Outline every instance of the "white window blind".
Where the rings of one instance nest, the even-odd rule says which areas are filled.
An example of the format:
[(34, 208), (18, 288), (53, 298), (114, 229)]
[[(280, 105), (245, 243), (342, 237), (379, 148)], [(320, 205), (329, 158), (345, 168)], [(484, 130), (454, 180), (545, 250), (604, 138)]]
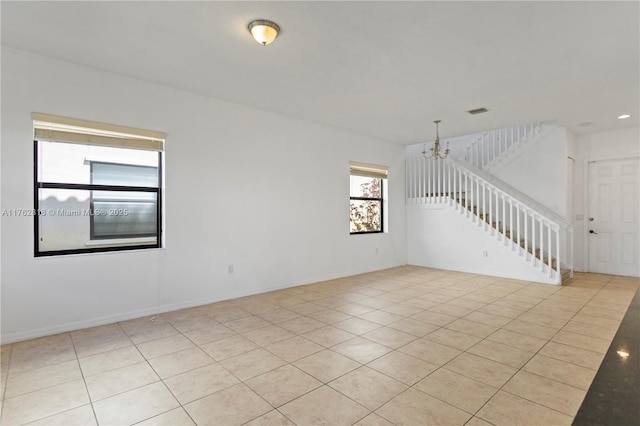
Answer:
[(40, 113), (32, 113), (35, 139), (69, 143), (136, 149), (155, 151), (163, 151), (164, 146), (165, 134), (160, 132), (102, 123)]

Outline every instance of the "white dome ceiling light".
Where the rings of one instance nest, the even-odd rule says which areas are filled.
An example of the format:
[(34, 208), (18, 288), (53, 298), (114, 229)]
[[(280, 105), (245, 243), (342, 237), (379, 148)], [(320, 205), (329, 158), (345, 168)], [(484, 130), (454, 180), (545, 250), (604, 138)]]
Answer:
[(265, 46), (271, 43), (275, 40), (277, 36), (280, 31), (280, 27), (275, 23), (271, 21), (267, 20), (255, 20), (249, 23), (248, 28), (255, 40), (259, 43)]

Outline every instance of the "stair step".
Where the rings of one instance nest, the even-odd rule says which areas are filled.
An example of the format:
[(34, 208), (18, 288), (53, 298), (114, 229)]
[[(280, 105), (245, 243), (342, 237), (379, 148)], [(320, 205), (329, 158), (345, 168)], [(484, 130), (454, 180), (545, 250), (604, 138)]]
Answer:
[[(548, 256), (546, 256), (542, 259), (541, 258), (540, 254), (541, 250), (540, 248), (536, 248), (535, 252), (535, 256), (538, 260), (542, 260), (543, 261), (543, 263), (548, 264)], [(552, 258), (551, 261), (552, 269), (557, 269), (557, 263), (556, 258)], [(511, 238), (511, 232), (512, 231), (508, 230), (504, 232), (504, 234), (506, 238), (513, 241)], [(525, 240), (521, 239), (519, 244), (521, 248), (525, 248)], [(526, 250), (531, 254), (533, 254), (532, 252), (532, 248), (530, 247)]]

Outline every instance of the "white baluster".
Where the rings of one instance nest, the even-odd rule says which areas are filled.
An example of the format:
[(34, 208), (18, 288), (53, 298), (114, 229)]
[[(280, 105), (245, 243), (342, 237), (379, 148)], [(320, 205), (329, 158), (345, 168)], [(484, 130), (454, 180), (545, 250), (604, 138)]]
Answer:
[(529, 210), (528, 207), (525, 211), (524, 220), (525, 218), (524, 234), (525, 232), (524, 238), (525, 242), (524, 244), (525, 256), (527, 255), (529, 244)]
[(556, 234), (556, 271), (559, 275), (560, 271), (560, 231), (561, 231), (559, 227), (555, 228)]
[(549, 277), (551, 277), (552, 271), (552, 253), (551, 249), (552, 245), (551, 236), (551, 223), (547, 222), (548, 234), (548, 248), (547, 253), (549, 269)]
[(414, 163), (414, 180), (415, 178), (414, 187), (414, 194), (417, 203), (422, 203), (422, 198), (420, 190), (422, 184), (421, 163), (420, 159), (416, 159)]
[(417, 160), (413, 160), (411, 164), (411, 168), (412, 190), (412, 197), (414, 198), (414, 202), (418, 202), (418, 193), (417, 186), (419, 183), (419, 177), (417, 167)]
[(428, 174), (428, 169), (429, 167), (428, 160), (424, 159), (421, 162), (421, 173), (422, 171), (421, 181), (420, 196), (424, 203), (430, 202), (427, 196), (427, 185), (430, 185), (430, 178)]
[(445, 165), (447, 181), (447, 190), (446, 195), (448, 204), (451, 205), (451, 199), (452, 201), (451, 192), (451, 170), (448, 161)]
[(410, 175), (411, 181), (412, 186), (411, 191), (412, 198), (415, 198), (414, 202), (417, 202), (418, 192), (417, 187), (419, 183), (419, 179), (417, 167), (417, 161), (416, 159), (412, 159), (411, 164), (411, 171)]
[(540, 261), (540, 270), (544, 272), (544, 241), (545, 243), (544, 236), (544, 222), (542, 218), (540, 220), (540, 236), (539, 245), (540, 257), (539, 255)]
[(486, 189), (485, 184), (486, 183), (482, 182), (482, 207), (481, 218), (484, 225), (484, 229), (487, 230), (486, 211)]
[(426, 159), (421, 159), (420, 165), (421, 167), (421, 181), (419, 191), (421, 199), (423, 203), (427, 203), (428, 201), (426, 197), (427, 187), (429, 183), (427, 172), (428, 165)]
[(425, 173), (425, 182), (424, 195), (428, 203), (433, 203), (433, 199), (432, 194), (431, 187), (433, 184), (433, 179), (434, 177), (432, 171), (432, 160), (428, 159), (424, 159)]
[(442, 161), (438, 159), (437, 161), (436, 159), (436, 171), (437, 181), (436, 179), (437, 187), (437, 193), (436, 191), (437, 197), (437, 202), (440, 203), (441, 201), (442, 185), (441, 164)]
[(492, 235), (495, 235), (492, 226), (494, 219), (495, 212), (494, 214), (494, 203), (493, 201), (495, 192), (492, 187), (490, 190), (489, 197), (489, 212), (488, 220), (490, 228)]
[(414, 187), (416, 202), (421, 203), (422, 201), (422, 196), (420, 192), (420, 190), (422, 183), (421, 165), (421, 161), (420, 159), (416, 159), (414, 166), (415, 171), (414, 172), (414, 176), (415, 182)]
[(521, 232), (520, 211), (520, 203), (518, 203), (517, 206), (517, 221), (516, 225), (517, 229), (516, 243), (518, 248), (518, 253), (521, 253), (521, 248), (520, 244), (521, 238)]
[(467, 173), (465, 171), (465, 198), (466, 196), (465, 203), (466, 217), (469, 217), (469, 203), (471, 202), (469, 188), (469, 177)]
[(463, 198), (462, 199), (463, 190), (462, 171), (460, 168), (456, 167), (457, 177), (457, 187), (459, 196), (458, 200), (460, 204), (460, 212), (463, 212), (462, 208)]
[(435, 202), (436, 186), (437, 181), (436, 178), (436, 164), (434, 159), (430, 159), (432, 160), (429, 160), (431, 171), (430, 175), (431, 177), (431, 186), (430, 190), (431, 202), (433, 203)]
[(481, 198), (480, 188), (481, 184), (480, 179), (476, 178), (475, 188), (475, 192), (476, 202), (473, 204), (477, 207), (475, 207), (475, 211), (476, 219), (478, 223), (478, 226), (481, 226), (480, 218)]
[(509, 216), (509, 212), (511, 201), (510, 197), (505, 193), (503, 193), (503, 210), (504, 208), (503, 220), (501, 223), (501, 232), (503, 233), (505, 240), (505, 244), (508, 244), (508, 240), (506, 236), (507, 229), (508, 225)]
[[(470, 197), (471, 197), (469, 206), (468, 207), (469, 210), (471, 215), (473, 215), (473, 210), (472, 210), (474, 203), (475, 205), (474, 191), (474, 187), (475, 183), (474, 176), (470, 176), (470, 187), (471, 185), (470, 192)], [(473, 222), (474, 218), (475, 217), (471, 217)]]
[(451, 193), (452, 205), (457, 209), (458, 206), (455, 202), (457, 192), (456, 191), (456, 170), (450, 162), (449, 166), (451, 170), (452, 178), (452, 195)]
[[(530, 246), (531, 247), (527, 246), (527, 250), (531, 249), (531, 253), (534, 253), (535, 249), (535, 216), (533, 212), (532, 211), (530, 216), (531, 220), (531, 224), (529, 240), (530, 242)], [(535, 264), (535, 258), (534, 260), (534, 266)]]
[(514, 233), (513, 222), (513, 212), (514, 210), (513, 199), (510, 198), (509, 209), (509, 228), (510, 237), (509, 239), (511, 243), (513, 240)]
[[(462, 205), (463, 199), (463, 187), (464, 189), (463, 182), (463, 174), (462, 170), (459, 169), (458, 172), (458, 176), (459, 178), (458, 183), (460, 194), (460, 200), (461, 206), (460, 211), (463, 212)], [(465, 200), (464, 201), (466, 205), (466, 192), (464, 195), (465, 196)]]
[(411, 167), (412, 161), (411, 159), (407, 159), (406, 163), (405, 174), (405, 180), (406, 190), (405, 195), (406, 201), (412, 200), (411, 199), (411, 193), (412, 183), (409, 177), (411, 173)]

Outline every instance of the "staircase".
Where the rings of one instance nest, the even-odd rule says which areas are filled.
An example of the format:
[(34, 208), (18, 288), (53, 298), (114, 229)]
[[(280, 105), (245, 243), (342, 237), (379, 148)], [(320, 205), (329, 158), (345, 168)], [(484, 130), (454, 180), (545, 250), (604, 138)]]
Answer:
[(573, 234), (572, 225), (559, 216), (474, 165), (468, 164), (449, 158), (445, 160), (427, 159), (422, 156), (416, 156), (406, 160), (406, 205), (438, 205), (447, 206), (452, 212), (463, 216), (471, 223), (483, 230), (487, 238), (493, 239), (509, 250), (514, 258), (526, 263), (541, 278), (541, 282), (560, 284), (563, 279), (568, 279), (573, 274)]

